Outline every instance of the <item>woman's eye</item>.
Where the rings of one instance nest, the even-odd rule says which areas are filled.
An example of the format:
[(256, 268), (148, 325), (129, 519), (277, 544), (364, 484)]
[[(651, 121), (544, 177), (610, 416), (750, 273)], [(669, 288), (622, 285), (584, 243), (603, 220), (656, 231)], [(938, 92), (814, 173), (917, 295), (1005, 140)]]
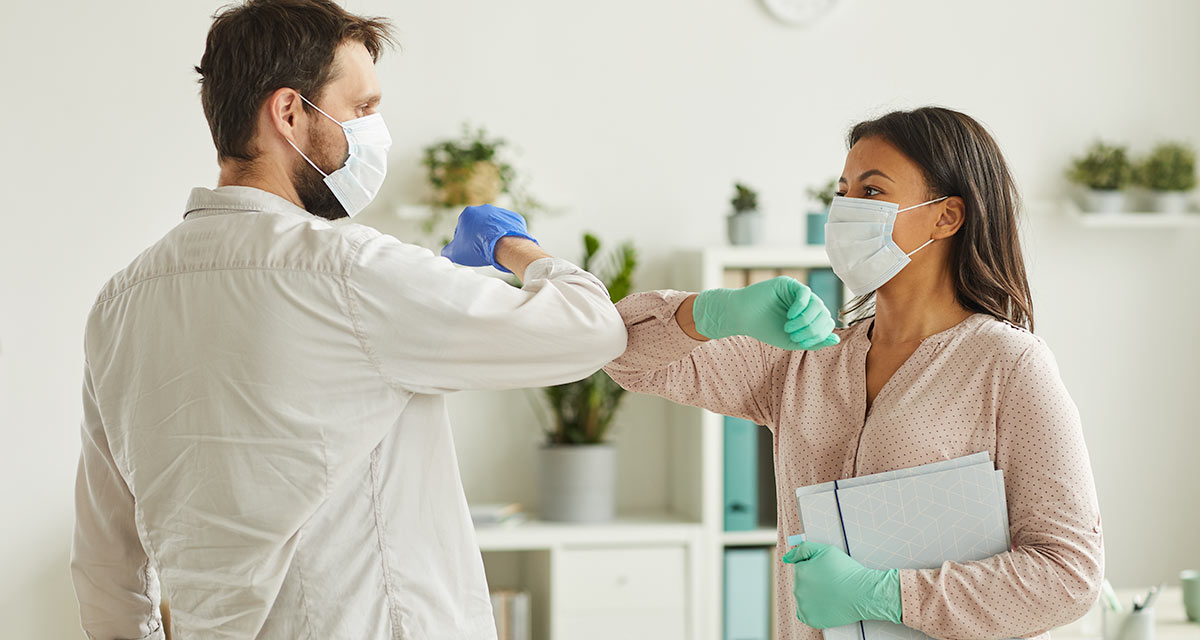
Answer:
[(868, 197), (872, 197), (878, 195), (883, 192), (873, 187), (868, 186), (864, 188), (864, 194)]
[(837, 191), (835, 195), (839, 197), (845, 197), (846, 195), (846, 191), (842, 190), (843, 191)]

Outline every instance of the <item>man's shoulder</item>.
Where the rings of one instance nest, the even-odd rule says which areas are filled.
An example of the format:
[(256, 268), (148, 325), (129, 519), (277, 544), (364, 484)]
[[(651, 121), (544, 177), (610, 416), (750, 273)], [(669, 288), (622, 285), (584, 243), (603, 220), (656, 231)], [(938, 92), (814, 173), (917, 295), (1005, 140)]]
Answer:
[(361, 250), (364, 245), (385, 235), (373, 228), (352, 222), (332, 223), (316, 218), (305, 220), (267, 213), (232, 213), (225, 215), (186, 220), (167, 231), (164, 236), (143, 250), (127, 265), (112, 275), (101, 288), (93, 302), (93, 307), (103, 304), (146, 282), (159, 278), (206, 271), (269, 270), (306, 271), (335, 274), (344, 273), (347, 265)]

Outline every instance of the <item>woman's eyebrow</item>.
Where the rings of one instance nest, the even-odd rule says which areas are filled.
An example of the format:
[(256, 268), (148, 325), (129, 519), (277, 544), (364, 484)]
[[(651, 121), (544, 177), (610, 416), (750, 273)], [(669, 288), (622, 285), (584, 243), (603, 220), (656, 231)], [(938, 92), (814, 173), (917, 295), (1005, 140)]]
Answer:
[(876, 169), (872, 169), (865, 172), (861, 174), (858, 178), (860, 182), (865, 180), (869, 177), (874, 176), (879, 176), (890, 181), (895, 182), (894, 180), (881, 171)]

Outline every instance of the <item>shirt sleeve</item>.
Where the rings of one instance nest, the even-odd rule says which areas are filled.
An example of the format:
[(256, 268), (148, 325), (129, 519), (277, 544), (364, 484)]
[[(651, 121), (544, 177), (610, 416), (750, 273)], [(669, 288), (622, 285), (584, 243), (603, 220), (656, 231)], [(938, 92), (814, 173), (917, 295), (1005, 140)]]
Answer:
[(160, 610), (160, 592), (157, 574), (151, 565), (138, 536), (135, 523), (134, 500), (118, 469), (111, 453), (100, 416), (89, 368), (85, 368), (83, 396), (82, 447), (76, 483), (76, 519), (71, 564), (72, 577), (81, 612), (81, 622), (87, 637), (96, 640), (121, 639), (159, 639), (164, 638)]
[(716, 413), (745, 419), (773, 428), (778, 418), (777, 394), (772, 393), (773, 370), (786, 360), (788, 352), (744, 336), (701, 342), (689, 337), (678, 325), (674, 314), (691, 293), (666, 290), (632, 294), (617, 304), (628, 334), (626, 351), (604, 369), (614, 380), (629, 391), (659, 396), (680, 404), (701, 407)]
[(997, 417), (997, 467), (1004, 470), (1013, 550), (978, 562), (944, 564), (936, 570), (901, 570), (903, 624), (932, 636), (968, 639), (1030, 637), (1080, 618), (1093, 605), (1098, 594), (1104, 566), (1100, 517), (1092, 472), (1077, 410), (1061, 381), (1054, 358), (1040, 340), (1021, 355), (1002, 392)]
[(624, 350), (625, 329), (604, 285), (596, 277), (565, 261), (548, 258), (535, 261), (526, 270), (524, 284), (521, 288), (455, 265), (421, 247), (402, 243), (390, 236), (379, 235), (365, 241), (347, 269), (346, 287), (350, 314), (368, 357), (392, 386), (417, 393), (442, 393), (455, 391), (539, 387), (567, 383), (589, 376)]

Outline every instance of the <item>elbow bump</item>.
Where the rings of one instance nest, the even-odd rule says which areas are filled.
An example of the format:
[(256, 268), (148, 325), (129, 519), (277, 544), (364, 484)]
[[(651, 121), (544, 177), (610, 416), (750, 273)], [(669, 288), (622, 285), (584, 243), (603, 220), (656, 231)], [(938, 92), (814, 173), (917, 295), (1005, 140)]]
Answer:
[(618, 316), (616, 322), (608, 321), (597, 332), (597, 340), (602, 359), (600, 366), (606, 366), (625, 352), (627, 345), (627, 329)]

